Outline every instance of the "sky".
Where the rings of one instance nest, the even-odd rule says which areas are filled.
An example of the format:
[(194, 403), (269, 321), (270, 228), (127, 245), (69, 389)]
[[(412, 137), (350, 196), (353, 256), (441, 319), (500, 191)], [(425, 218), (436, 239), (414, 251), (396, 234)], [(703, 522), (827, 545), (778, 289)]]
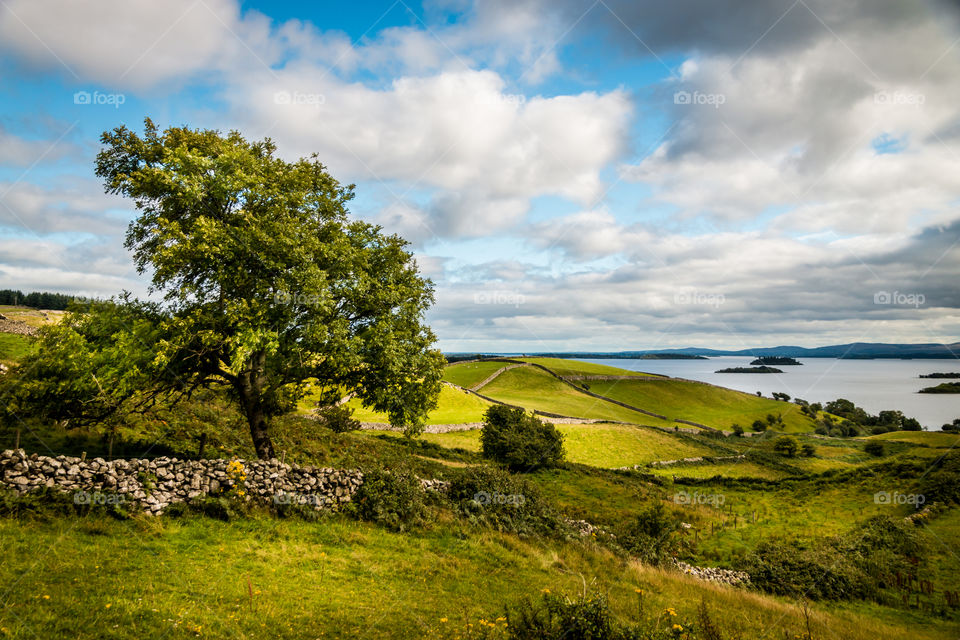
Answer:
[(960, 328), (960, 8), (945, 0), (487, 0), (240, 2), (233, 0), (0, 0), (0, 287), (109, 297), (125, 289), (146, 296), (148, 280), (137, 274), (122, 239), (134, 212), (128, 201), (106, 195), (92, 170), (101, 132), (122, 125), (141, 131), (145, 116), (160, 125), (239, 131), (249, 139), (272, 138), (288, 160), (316, 153), (336, 178), (357, 187), (350, 213), (407, 239), (422, 271), (435, 283), (436, 303), (426, 316), (445, 351), (608, 351), (696, 346), (732, 348), (783, 345), (817, 346), (850, 342), (958, 342)]

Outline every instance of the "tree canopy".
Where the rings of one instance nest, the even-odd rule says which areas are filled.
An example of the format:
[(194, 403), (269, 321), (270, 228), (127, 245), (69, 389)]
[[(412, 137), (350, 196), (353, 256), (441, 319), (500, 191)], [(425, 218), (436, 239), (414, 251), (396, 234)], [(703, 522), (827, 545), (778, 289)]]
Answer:
[[(405, 241), (373, 225), (349, 218), (347, 208), (354, 189), (335, 180), (315, 156), (291, 162), (278, 158), (272, 141), (248, 142), (239, 134), (177, 127), (161, 131), (147, 118), (142, 136), (122, 126), (103, 134), (95, 168), (108, 193), (127, 196), (139, 212), (129, 227), (125, 242), (140, 273), (150, 276), (151, 290), (163, 302), (147, 303), (125, 298), (80, 307), (60, 326), (43, 329), (38, 353), (19, 367), (19, 381), (28, 393), (18, 405), (23, 412), (68, 390), (75, 395), (72, 403), (57, 410), (59, 417), (101, 415), (214, 385), (223, 386), (238, 403), (248, 421), (256, 451), (262, 459), (274, 456), (269, 430), (270, 418), (293, 409), (311, 383), (322, 404), (330, 404), (351, 392), (367, 406), (387, 413), (392, 423), (417, 432), (439, 393), (443, 359), (422, 316), (434, 301), (432, 283), (421, 276)], [(39, 370), (64, 385), (46, 384), (34, 373)]]

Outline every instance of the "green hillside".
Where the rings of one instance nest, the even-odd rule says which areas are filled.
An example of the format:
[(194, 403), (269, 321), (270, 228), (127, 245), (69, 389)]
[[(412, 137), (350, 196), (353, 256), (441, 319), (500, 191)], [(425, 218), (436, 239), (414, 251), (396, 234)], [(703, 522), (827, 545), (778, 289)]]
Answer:
[(717, 386), (675, 379), (652, 379), (641, 382), (625, 380), (605, 381), (590, 381), (590, 390), (601, 395), (661, 414), (673, 419), (684, 419), (700, 423), (715, 428), (728, 430), (733, 423), (738, 423), (748, 429), (754, 420), (765, 420), (768, 414), (782, 416), (784, 424), (776, 429), (791, 432), (812, 431), (815, 425), (811, 419), (801, 414), (797, 405), (761, 397)]
[(497, 371), (509, 365), (509, 363), (498, 361), (483, 361), (479, 362), (473, 362), (457, 363), (449, 365), (445, 368), (443, 379), (447, 381), (463, 387), (469, 388), (479, 383)]
[[(426, 422), (427, 425), (461, 423), (482, 422), (483, 415), (490, 403), (475, 395), (443, 384), (438, 402), (438, 407), (428, 415)], [(347, 405), (354, 410), (354, 418), (362, 422), (389, 423), (387, 415), (364, 408), (359, 400), (353, 398)]]
[(605, 375), (617, 376), (649, 377), (653, 374), (628, 370), (612, 366), (562, 358), (530, 357), (532, 358), (516, 358), (525, 362), (539, 364), (564, 377), (589, 376)]
[(628, 422), (642, 424), (673, 426), (670, 422), (627, 409), (580, 392), (546, 372), (537, 368), (524, 366), (512, 369), (501, 374), (481, 390), (483, 394), (499, 401), (520, 406), (530, 410), (539, 410), (577, 418), (588, 418)]

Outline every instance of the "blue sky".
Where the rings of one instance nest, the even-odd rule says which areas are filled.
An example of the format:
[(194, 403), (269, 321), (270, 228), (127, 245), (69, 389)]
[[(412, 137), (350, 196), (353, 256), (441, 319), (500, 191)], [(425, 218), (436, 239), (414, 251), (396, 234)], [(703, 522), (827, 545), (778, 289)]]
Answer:
[[(792, 343), (810, 346), (851, 341), (955, 342), (959, 335), (957, 171), (960, 166), (960, 53), (957, 15), (941, 2), (873, 0), (750, 3), (742, 0), (670, 3), (562, 0), (393, 2), (104, 1), (7, 0), (0, 13), (0, 286), (110, 296), (124, 289), (146, 293), (121, 243), (131, 206), (103, 193), (92, 172), (100, 132), (123, 124), (138, 129), (147, 115), (158, 124), (241, 130), (249, 138), (271, 137), (289, 159), (316, 151), (338, 179), (358, 184), (352, 213), (408, 238), (423, 271), (436, 283), (437, 303), (428, 316), (445, 350), (607, 350), (696, 345), (735, 347)], [(923, 294), (921, 307), (874, 303), (883, 290)]]

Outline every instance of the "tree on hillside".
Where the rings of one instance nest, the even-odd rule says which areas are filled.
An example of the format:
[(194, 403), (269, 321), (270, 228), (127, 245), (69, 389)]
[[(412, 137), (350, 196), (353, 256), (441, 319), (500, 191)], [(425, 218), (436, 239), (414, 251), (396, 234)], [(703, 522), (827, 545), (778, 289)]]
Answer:
[(791, 436), (781, 436), (776, 439), (774, 445), (774, 450), (781, 455), (788, 457), (795, 457), (800, 447), (799, 441), (795, 438)]
[[(221, 386), (237, 403), (247, 420), (258, 457), (274, 457), (269, 425), (272, 417), (291, 410), (304, 395), (308, 381), (326, 406), (351, 392), (371, 409), (388, 413), (391, 422), (417, 432), (439, 393), (444, 358), (432, 346), (436, 338), (421, 318), (433, 301), (432, 282), (421, 277), (404, 240), (369, 224), (348, 218), (346, 205), (353, 196), (353, 186), (342, 186), (315, 157), (288, 162), (276, 157), (272, 141), (248, 142), (237, 133), (171, 128), (162, 132), (147, 118), (143, 137), (123, 126), (104, 134), (95, 169), (109, 193), (130, 197), (140, 213), (128, 228), (125, 245), (132, 253), (138, 271), (151, 277), (151, 291), (162, 296), (163, 303), (142, 303), (126, 297), (107, 303), (92, 303), (57, 327), (44, 329), (38, 353), (14, 375), (27, 391), (16, 406), (59, 417), (99, 416), (181, 397), (200, 387)], [(51, 384), (32, 372), (45, 371)], [(59, 397), (65, 405), (50, 407)]]
[(523, 409), (501, 405), (494, 405), (487, 409), (484, 418), (484, 427), (481, 433), (481, 448), (483, 456), (504, 464), (514, 471), (530, 471), (542, 467), (555, 465), (564, 459), (563, 437), (554, 426), (526, 413)]

